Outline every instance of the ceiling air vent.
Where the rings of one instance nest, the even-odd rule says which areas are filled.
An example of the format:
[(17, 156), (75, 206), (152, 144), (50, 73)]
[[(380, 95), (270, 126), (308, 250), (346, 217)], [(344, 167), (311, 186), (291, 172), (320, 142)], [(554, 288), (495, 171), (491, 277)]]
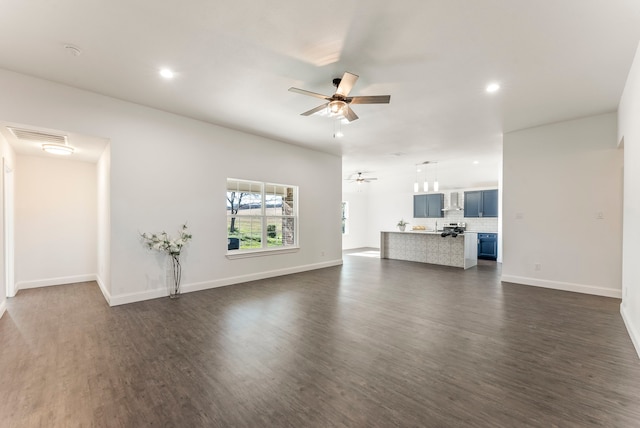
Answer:
[(14, 136), (20, 140), (25, 141), (29, 141), (42, 143), (46, 143), (61, 144), (63, 145), (67, 143), (67, 137), (64, 135), (60, 135), (50, 134), (42, 132), (10, 127), (8, 128)]

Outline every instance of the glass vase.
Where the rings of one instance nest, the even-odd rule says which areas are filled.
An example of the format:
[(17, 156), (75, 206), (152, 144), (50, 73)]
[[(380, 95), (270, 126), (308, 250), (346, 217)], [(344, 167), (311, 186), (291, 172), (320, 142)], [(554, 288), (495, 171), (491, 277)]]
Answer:
[(173, 299), (179, 298), (181, 293), (181, 273), (180, 254), (175, 254), (170, 254), (171, 264), (171, 276), (169, 279), (169, 297)]

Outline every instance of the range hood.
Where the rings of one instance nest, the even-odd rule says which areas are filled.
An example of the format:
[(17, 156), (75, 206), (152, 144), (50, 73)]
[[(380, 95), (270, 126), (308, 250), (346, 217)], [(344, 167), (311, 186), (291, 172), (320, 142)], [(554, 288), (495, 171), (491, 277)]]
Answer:
[(463, 209), (459, 206), (458, 200), (458, 196), (459, 196), (458, 192), (452, 192), (451, 194), (450, 192), (450, 197), (449, 206), (445, 208), (442, 209), (442, 211), (459, 211)]

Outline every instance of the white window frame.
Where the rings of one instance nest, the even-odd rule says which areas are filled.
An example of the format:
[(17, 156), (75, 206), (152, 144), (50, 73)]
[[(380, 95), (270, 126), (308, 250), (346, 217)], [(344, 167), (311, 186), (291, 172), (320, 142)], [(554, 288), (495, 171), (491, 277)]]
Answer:
[[(227, 250), (226, 256), (230, 259), (263, 256), (276, 253), (279, 254), (299, 251), (299, 217), (298, 213), (299, 199), (299, 190), (298, 186), (293, 185), (234, 178), (227, 178), (225, 194), (229, 192), (229, 182), (234, 181), (248, 184), (253, 186), (258, 185), (260, 189), (260, 214), (252, 215), (250, 217), (260, 219), (261, 225), (261, 247), (231, 250)], [(268, 219), (273, 217), (288, 218), (292, 218), (294, 221), (293, 236), (295, 244), (282, 247), (267, 247), (268, 230), (267, 229)], [(291, 215), (274, 215), (266, 212), (266, 201), (268, 194), (267, 190), (268, 186), (284, 187), (293, 189), (293, 206)], [(227, 208), (227, 219), (225, 227), (227, 230), (227, 238), (229, 232), (226, 225), (229, 225), (229, 219), (234, 216)], [(235, 214), (236, 219), (239, 216)], [(252, 189), (252, 193), (256, 193)]]

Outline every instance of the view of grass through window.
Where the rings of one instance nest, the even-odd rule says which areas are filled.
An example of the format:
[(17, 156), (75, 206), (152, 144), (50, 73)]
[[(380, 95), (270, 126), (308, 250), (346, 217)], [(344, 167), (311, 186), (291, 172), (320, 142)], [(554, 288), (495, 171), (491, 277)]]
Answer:
[(297, 187), (293, 186), (234, 179), (227, 179), (227, 216), (228, 250), (240, 250), (296, 246), (296, 231), (297, 211), (296, 207)]

